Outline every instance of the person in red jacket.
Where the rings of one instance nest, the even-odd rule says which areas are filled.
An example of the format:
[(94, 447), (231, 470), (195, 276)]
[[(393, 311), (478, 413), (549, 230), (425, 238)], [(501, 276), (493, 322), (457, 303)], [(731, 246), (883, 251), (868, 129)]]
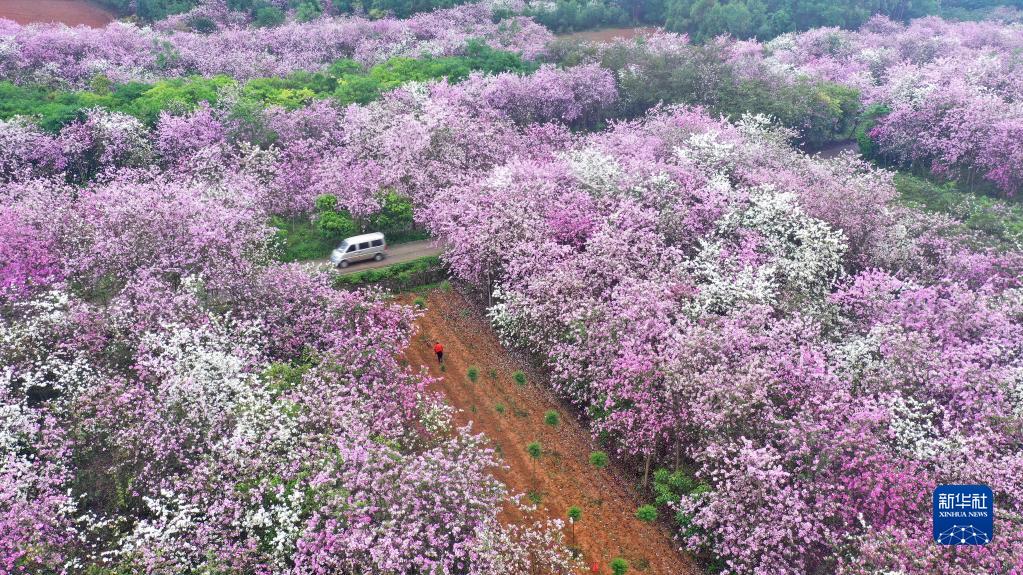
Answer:
[(443, 357), (444, 349), (442, 344), (438, 341), (436, 341), (434, 347), (434, 351), (437, 357), (439, 365), (443, 363)]

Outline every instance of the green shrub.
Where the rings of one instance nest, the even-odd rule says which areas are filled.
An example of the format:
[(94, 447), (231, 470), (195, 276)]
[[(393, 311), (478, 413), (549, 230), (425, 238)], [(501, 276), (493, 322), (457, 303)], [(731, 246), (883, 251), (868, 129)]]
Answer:
[(589, 462), (595, 467), (599, 469), (605, 468), (609, 463), (609, 457), (605, 452), (601, 451), (593, 451), (589, 456)]
[(610, 567), (614, 575), (624, 575), (627, 573), (629, 566), (628, 562), (623, 558), (619, 557), (613, 559), (610, 564)]
[(527, 453), (534, 461), (539, 459), (542, 455), (542, 448), (540, 443), (536, 441), (527, 444), (526, 449)]
[(660, 506), (676, 503), (684, 496), (704, 492), (710, 489), (706, 485), (698, 482), (683, 470), (671, 471), (661, 468), (655, 470), (653, 474), (653, 489), (656, 494), (655, 505)]
[(479, 368), (475, 366), (470, 366), (467, 371), (467, 376), (470, 381), (475, 384), (479, 377)]
[(426, 306), (426, 301), (425, 299), (421, 297), (417, 297), (414, 301), (414, 305), (419, 309), (424, 309)]
[(306, 0), (297, 5), (295, 16), (297, 20), (301, 22), (306, 22), (314, 19), (318, 17), (322, 14), (322, 10), (321, 6), (318, 2), (311, 0)]
[(349, 274), (335, 276), (333, 284), (335, 288), (349, 288), (392, 280), (401, 280), (408, 281), (412, 275), (439, 269), (442, 265), (441, 259), (437, 256), (428, 256), (411, 261)]
[(285, 19), (285, 15), (283, 11), (277, 7), (268, 5), (257, 9), (254, 14), (253, 24), (257, 27), (269, 28), (277, 26), (283, 23)]
[(527, 379), (525, 374), (522, 370), (518, 370), (513, 373), (513, 378), (516, 384), (520, 387), (525, 386)]
[(495, 411), (499, 414), (504, 414), (506, 410), (505, 406), (503, 403), (499, 403), (495, 405)]
[(192, 31), (204, 34), (208, 34), (218, 30), (217, 24), (211, 19), (207, 17), (194, 17), (187, 24)]
[(636, 511), (635, 515), (639, 520), (650, 523), (656, 520), (658, 516), (658, 510), (652, 505), (646, 504), (639, 507)]
[(318, 227), (307, 218), (295, 218), (287, 219), (279, 217), (273, 217), (270, 221), (271, 225), (277, 228), (276, 241), (281, 248), (280, 259), (285, 262), (306, 261), (326, 258), (337, 245), (337, 241)]
[(557, 411), (550, 410), (545, 413), (544, 418), (544, 422), (548, 425), (554, 427), (558, 426), (560, 422), (560, 417)]
[(317, 218), (317, 226), (326, 237), (332, 240), (335, 245), (343, 239), (355, 235), (359, 233), (359, 227), (349, 214), (342, 212), (335, 212), (321, 212)]
[(581, 509), (577, 506), (570, 506), (567, 511), (567, 516), (573, 523), (579, 521), (582, 513)]

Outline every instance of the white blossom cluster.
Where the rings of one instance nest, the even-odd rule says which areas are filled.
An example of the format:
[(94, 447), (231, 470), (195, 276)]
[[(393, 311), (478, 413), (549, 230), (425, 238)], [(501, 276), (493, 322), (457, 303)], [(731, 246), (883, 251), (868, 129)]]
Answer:
[(614, 157), (592, 148), (587, 148), (580, 150), (576, 150), (567, 155), (567, 160), (571, 170), (585, 189), (596, 196), (613, 194), (619, 189), (619, 181), (622, 175), (622, 169)]
[[(701, 241), (701, 250), (688, 264), (689, 272), (700, 280), (700, 294), (694, 302), (695, 310), (726, 309), (745, 303), (780, 305), (784, 296), (796, 305), (819, 301), (840, 275), (842, 258), (846, 249), (843, 235), (821, 221), (805, 215), (798, 206), (794, 195), (769, 188), (761, 188), (750, 191), (749, 204), (733, 210), (718, 221), (715, 236)], [(734, 242), (741, 229), (755, 232), (762, 243), (757, 250), (770, 258), (764, 265), (746, 266), (735, 254), (725, 255), (725, 248)]]
[(954, 435), (943, 435), (934, 422), (942, 417), (942, 410), (934, 400), (922, 401), (896, 393), (885, 396), (890, 415), (889, 423), (891, 440), (899, 453), (913, 458), (919, 461), (932, 461), (940, 455), (945, 455), (956, 452), (962, 442)]

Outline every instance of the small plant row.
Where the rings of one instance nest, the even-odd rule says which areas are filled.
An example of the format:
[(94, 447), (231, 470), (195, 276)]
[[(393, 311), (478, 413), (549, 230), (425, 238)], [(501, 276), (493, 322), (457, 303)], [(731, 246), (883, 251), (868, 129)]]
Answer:
[(409, 289), (416, 286), (439, 281), (446, 275), (441, 260), (438, 256), (427, 256), (410, 261), (350, 274), (338, 275), (334, 280), (334, 287), (340, 289), (349, 289), (376, 284), (398, 291)]

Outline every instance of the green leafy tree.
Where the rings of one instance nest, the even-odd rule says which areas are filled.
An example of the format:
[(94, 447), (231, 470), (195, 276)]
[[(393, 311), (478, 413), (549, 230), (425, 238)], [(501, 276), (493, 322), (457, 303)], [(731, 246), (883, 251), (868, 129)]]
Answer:
[(539, 441), (533, 441), (526, 445), (526, 451), (532, 462), (533, 472), (534, 490), (539, 482), (538, 481), (537, 464), (543, 453), (542, 447)]
[(253, 24), (258, 27), (268, 28), (277, 26), (283, 23), (285, 19), (285, 15), (283, 11), (275, 6), (266, 5), (256, 9), (254, 13)]

